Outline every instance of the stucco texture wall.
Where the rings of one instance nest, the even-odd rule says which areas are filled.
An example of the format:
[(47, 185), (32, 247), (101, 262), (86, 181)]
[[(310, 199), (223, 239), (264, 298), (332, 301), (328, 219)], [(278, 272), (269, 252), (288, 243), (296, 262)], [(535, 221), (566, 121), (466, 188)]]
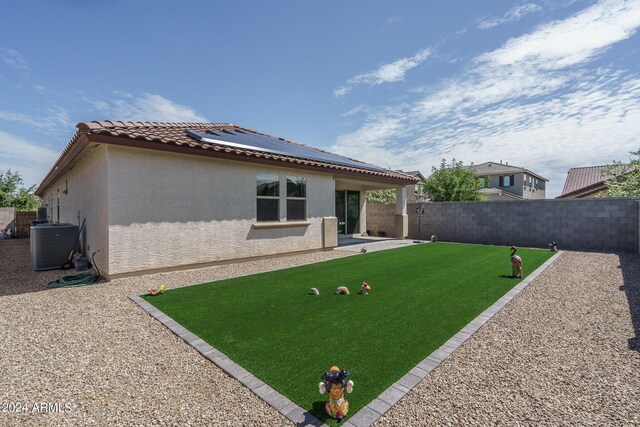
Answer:
[[(107, 184), (108, 180), (107, 151), (107, 146), (97, 146), (94, 150), (83, 154), (85, 158), (59, 179), (51, 184), (44, 192), (43, 202), (48, 205), (48, 217), (49, 221), (80, 225), (86, 218), (85, 228), (83, 232), (83, 249), (89, 258), (93, 252), (100, 250), (94, 258), (102, 273), (108, 274), (109, 267), (108, 246), (108, 235)], [(60, 203), (59, 216), (57, 206), (58, 194)]]
[(439, 240), (459, 242), (536, 247), (546, 247), (552, 241), (557, 241), (560, 249), (615, 251), (637, 251), (639, 222), (638, 215), (638, 199), (628, 198), (596, 198), (594, 199), (574, 199), (517, 201), (428, 203), (424, 205), (425, 213), (422, 219), (421, 232), (418, 237), (418, 219), (415, 213), (415, 205), (409, 205), (408, 210), (410, 218), (410, 237), (427, 239), (435, 234)]
[[(334, 216), (334, 181), (332, 175), (240, 162), (225, 161), (204, 157), (122, 147), (110, 146), (108, 151), (109, 244), (110, 254), (109, 271), (111, 275), (232, 259), (323, 248), (322, 218)], [(307, 190), (307, 226), (256, 229), (256, 173), (276, 173), (282, 176), (292, 175), (306, 177)], [(281, 197), (280, 208), (286, 207), (286, 200)], [(287, 194), (281, 183), (280, 194)]]

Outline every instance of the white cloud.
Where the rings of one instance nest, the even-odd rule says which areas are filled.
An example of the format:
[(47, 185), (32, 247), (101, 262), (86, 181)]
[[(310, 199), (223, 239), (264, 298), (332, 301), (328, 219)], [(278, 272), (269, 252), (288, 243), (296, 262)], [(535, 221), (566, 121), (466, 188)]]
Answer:
[(12, 134), (0, 131), (0, 170), (4, 170), (11, 169), (20, 173), (23, 179), (25, 186), (38, 185), (58, 157), (59, 153), (40, 144), (32, 142)]
[(334, 96), (339, 97), (343, 96), (347, 93), (356, 85), (362, 84), (373, 85), (380, 85), (386, 83), (398, 82), (404, 80), (405, 74), (412, 69), (424, 62), (433, 52), (429, 49), (422, 49), (411, 57), (401, 58), (391, 63), (384, 64), (374, 71), (357, 75), (348, 80), (346, 84), (334, 90)]
[(546, 70), (558, 69), (581, 63), (590, 59), (611, 45), (632, 36), (640, 24), (640, 2), (636, 0), (630, 1), (609, 0), (602, 1), (567, 19), (549, 23), (538, 28), (532, 33), (507, 41), (503, 47), (478, 57), (477, 61), (497, 66), (531, 64), (538, 68)]
[(341, 86), (334, 90), (334, 95), (337, 97), (341, 97), (347, 94), (351, 89), (350, 87), (345, 86)]
[(477, 56), (465, 74), (436, 85), (422, 87), (423, 97), (409, 105), (397, 107), (392, 121), (394, 134), (390, 134), (390, 123), (384, 114), (371, 114), (359, 129), (338, 138), (332, 150), (376, 164), (407, 170), (420, 169), (426, 173), (443, 158), (455, 157), (468, 163), (503, 160), (525, 167), (551, 179), (547, 197), (558, 196), (564, 182), (567, 168), (627, 159), (629, 151), (638, 149), (640, 144), (640, 75), (610, 67), (588, 68), (589, 63), (614, 44), (632, 36), (640, 25), (640, 2), (606, 0), (591, 6), (563, 21), (555, 21), (537, 28), (530, 33), (510, 40), (497, 50)]
[(23, 124), (36, 125), (38, 121), (29, 116), (22, 113), (0, 110), (0, 119), (4, 120), (25, 123)]
[(18, 112), (4, 110), (0, 110), (0, 120), (10, 121), (24, 124), (40, 132), (47, 133), (58, 131), (65, 131), (75, 124), (69, 116), (69, 111), (62, 107), (52, 104), (51, 106), (38, 111), (30, 115)]
[(29, 71), (30, 69), (28, 62), (26, 59), (21, 53), (14, 49), (0, 49), (0, 57), (2, 61), (10, 66), (15, 69), (25, 71)]
[(386, 22), (387, 25), (393, 25), (398, 23), (402, 21), (402, 17), (400, 16), (395, 16), (387, 19)]
[(534, 3), (526, 3), (509, 9), (503, 16), (483, 19), (478, 25), (477, 28), (482, 30), (491, 29), (500, 25), (517, 21), (526, 15), (539, 11), (543, 8)]
[(199, 114), (192, 108), (174, 102), (160, 95), (146, 93), (136, 96), (123, 92), (115, 93), (121, 98), (110, 101), (86, 99), (98, 112), (105, 115), (108, 120), (135, 121), (191, 122), (207, 122), (206, 118)]
[[(462, 109), (471, 110), (518, 98), (529, 98), (549, 94), (563, 87), (575, 78), (578, 71), (568, 68), (588, 61), (615, 43), (632, 36), (640, 24), (640, 2), (607, 0), (590, 7), (563, 21), (555, 21), (537, 28), (531, 33), (509, 40), (500, 48), (474, 58), (474, 66), (464, 76), (446, 82), (416, 105), (413, 113), (422, 117), (438, 116)], [(587, 27), (594, 36), (585, 35)]]
[(348, 111), (342, 114), (343, 117), (347, 117), (355, 115), (360, 113), (364, 113), (368, 111), (369, 109), (367, 105), (363, 104), (360, 104)]

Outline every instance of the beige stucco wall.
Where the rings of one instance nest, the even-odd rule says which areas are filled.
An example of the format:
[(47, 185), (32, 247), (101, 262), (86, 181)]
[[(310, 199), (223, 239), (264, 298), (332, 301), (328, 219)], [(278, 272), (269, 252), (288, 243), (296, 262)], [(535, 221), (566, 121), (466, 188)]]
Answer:
[[(535, 180), (536, 178), (531, 176), (527, 174), (523, 174), (523, 197), (526, 199), (545, 199), (546, 195), (546, 181), (538, 179), (538, 183), (536, 185)], [(529, 177), (533, 178), (529, 184)]]
[[(85, 228), (83, 232), (84, 244), (84, 250), (89, 258), (94, 251), (101, 250), (95, 257), (96, 263), (103, 273), (108, 274), (109, 261), (108, 240), (108, 217), (107, 202), (108, 192), (107, 185), (108, 179), (107, 146), (98, 146), (92, 150), (88, 148), (86, 152), (82, 153), (83, 159), (59, 179), (51, 184), (43, 193), (43, 203), (48, 204), (48, 219), (52, 222), (70, 223), (80, 225), (86, 217)], [(58, 193), (60, 202), (60, 215), (57, 214), (57, 203)], [(63, 192), (67, 188), (67, 195)]]
[[(140, 149), (110, 146), (108, 151), (109, 227), (109, 274), (113, 275), (146, 270), (280, 253), (323, 248), (322, 218), (335, 215), (335, 184), (332, 175), (242, 162), (225, 161), (211, 158)], [(256, 173), (277, 173), (281, 175), (280, 195), (287, 195), (283, 181), (287, 175), (304, 176), (307, 181), (307, 218), (309, 225), (301, 227), (258, 229), (252, 227), (256, 220)], [(281, 214), (287, 201), (281, 196)]]

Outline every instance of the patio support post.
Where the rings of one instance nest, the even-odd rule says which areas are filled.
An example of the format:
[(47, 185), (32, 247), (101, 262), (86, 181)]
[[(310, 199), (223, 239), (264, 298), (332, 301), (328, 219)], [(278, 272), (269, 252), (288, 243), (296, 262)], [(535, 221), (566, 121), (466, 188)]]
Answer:
[(408, 235), (408, 226), (407, 203), (407, 193), (406, 186), (396, 188), (396, 203), (395, 226), (395, 237), (402, 239), (406, 238)]

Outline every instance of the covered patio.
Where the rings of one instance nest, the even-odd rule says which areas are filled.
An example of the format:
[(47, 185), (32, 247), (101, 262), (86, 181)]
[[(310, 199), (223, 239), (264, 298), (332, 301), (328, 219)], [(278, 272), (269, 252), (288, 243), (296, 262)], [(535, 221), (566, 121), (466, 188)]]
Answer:
[(399, 239), (405, 239), (408, 235), (407, 194), (407, 185), (395, 185), (384, 183), (374, 184), (370, 181), (340, 178), (335, 180), (335, 214), (337, 219), (338, 235), (338, 246), (348, 245), (351, 238), (360, 239), (367, 230), (366, 212), (367, 206), (365, 192), (384, 189), (395, 189), (396, 194), (395, 217), (395, 225), (392, 237)]

